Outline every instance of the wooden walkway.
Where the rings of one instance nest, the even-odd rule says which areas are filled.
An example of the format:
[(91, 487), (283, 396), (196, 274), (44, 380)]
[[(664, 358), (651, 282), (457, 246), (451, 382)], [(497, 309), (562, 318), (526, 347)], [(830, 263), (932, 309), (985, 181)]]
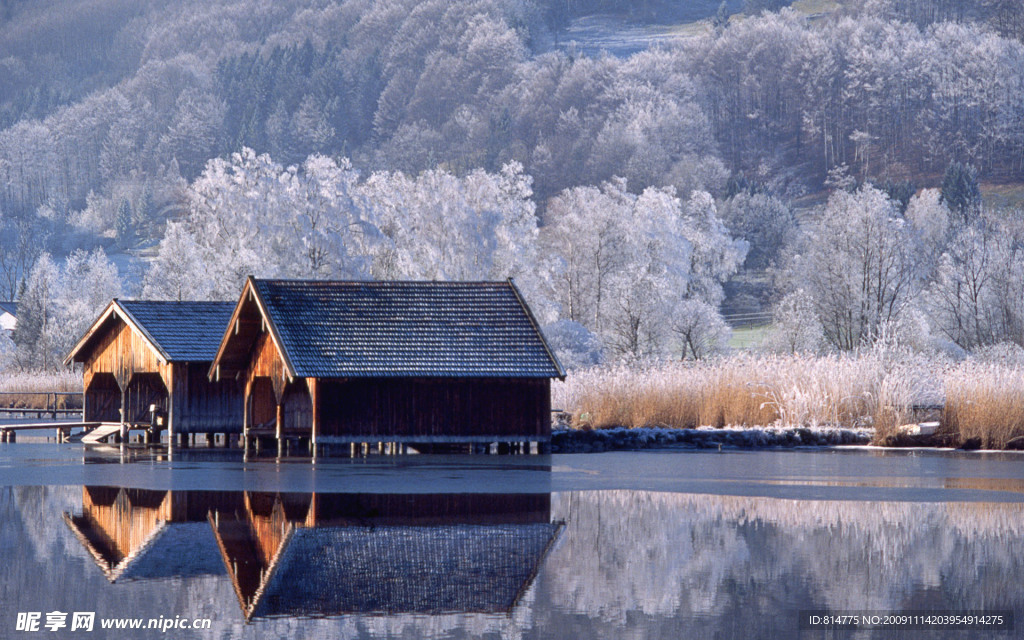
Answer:
[(20, 424), (10, 424), (0, 425), (0, 442), (16, 442), (16, 435), (18, 431), (56, 430), (58, 441), (63, 442), (69, 442), (71, 437), (71, 429), (84, 428), (88, 433), (105, 425), (117, 424), (119, 428), (119, 423), (87, 422), (75, 421), (77, 422), (55, 422)]

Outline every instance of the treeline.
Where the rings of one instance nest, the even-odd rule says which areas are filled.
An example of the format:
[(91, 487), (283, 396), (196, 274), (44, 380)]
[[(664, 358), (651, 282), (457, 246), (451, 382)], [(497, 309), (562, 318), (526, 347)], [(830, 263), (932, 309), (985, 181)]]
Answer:
[[(246, 148), (228, 160), (212, 159), (200, 176), (183, 190), (188, 212), (180, 222), (170, 222), (143, 281), (142, 296), (155, 299), (233, 299), (248, 275), (282, 278), (478, 280), (515, 279), (567, 365), (582, 365), (608, 358), (636, 358), (662, 355), (703, 356), (722, 347), (729, 332), (715, 310), (722, 297), (722, 282), (737, 271), (747, 246), (731, 237), (719, 218), (713, 197), (702, 191), (681, 200), (672, 188), (649, 187), (636, 196), (620, 178), (596, 188), (579, 187), (562, 192), (550, 209), (551, 224), (539, 227), (530, 179), (514, 161), (494, 173), (475, 170), (460, 176), (438, 168), (413, 176), (398, 172), (378, 172), (362, 177), (348, 161), (313, 155), (298, 166), (286, 166)], [(23, 368), (53, 369), (107, 301), (125, 288), (112, 263), (100, 251), (74, 253), (62, 269), (44, 253), (30, 270), (20, 302), (13, 349), (0, 331), (0, 370), (5, 359)]]
[(634, 189), (674, 184), (682, 193), (701, 187), (720, 195), (728, 175), (740, 171), (789, 195), (819, 188), (830, 169), (846, 164), (859, 179), (935, 176), (953, 159), (975, 164), (984, 176), (1016, 180), (1024, 170), (1023, 108), (1024, 45), (1015, 38), (1013, 5), (987, 3), (992, 15), (977, 21), (938, 8), (923, 15), (918, 4), (892, 1), (852, 5), (828, 18), (812, 22), (789, 10), (730, 21), (664, 51), (640, 53), (626, 60), (574, 58), (563, 52), (541, 52), (553, 28), (553, 3), (523, 1), (355, 0), (344, 2), (182, 1), (168, 5), (95, 0), (65, 11), (16, 8), (0, 36), (0, 74), (6, 74), (2, 109), (17, 122), (0, 131), (0, 210), (9, 216), (33, 215), (42, 205), (65, 217), (86, 207), (90, 190), (106, 200), (107, 210), (137, 198), (143, 183), (154, 182), (158, 212), (174, 198), (168, 186), (197, 176), (207, 160), (248, 146), (286, 162), (298, 162), (312, 152), (349, 156), (362, 168), (418, 171), (440, 165), (459, 172), (480, 168), (491, 171), (514, 159), (536, 178), (541, 200), (569, 187), (626, 175)]
[[(1024, 47), (1019, 34), (1020, 3), (985, 0), (974, 4), (901, 0), (847, 1), (839, 11), (814, 19), (769, 3), (749, 3), (743, 20), (716, 14), (703, 31), (664, 48), (623, 58), (580, 56), (552, 49), (559, 5), (575, 16), (620, 5), (514, 0), (243, 0), (151, 2), (83, 0), (74, 4), (5, 2), (0, 37), (1, 115), (14, 122), (0, 131), (0, 298), (20, 298), (44, 249), (59, 257), (101, 245), (114, 253), (196, 236), (196, 193), (215, 173), (281, 178), (299, 191), (278, 198), (248, 230), (278, 229), (310, 263), (300, 271), (282, 266), (279, 272), (435, 278), (423, 264), (455, 256), (424, 253), (452, 215), (439, 196), (491, 184), (511, 166), (516, 176), (530, 176), (531, 246), (564, 262), (548, 271), (550, 300), (566, 336), (598, 337), (603, 347), (619, 354), (703, 353), (720, 345), (726, 332), (717, 313), (722, 281), (746, 260), (746, 268), (790, 274), (784, 311), (798, 320), (813, 310), (817, 335), (843, 349), (892, 325), (871, 314), (890, 303), (865, 297), (850, 338), (831, 331), (810, 290), (816, 270), (797, 270), (790, 254), (808, 255), (815, 241), (786, 253), (785, 239), (826, 231), (823, 220), (800, 226), (789, 203), (797, 196), (827, 188), (841, 194), (871, 183), (883, 194), (832, 198), (875, 213), (863, 224), (890, 231), (917, 252), (925, 235), (911, 219), (911, 198), (920, 188), (938, 186), (946, 167), (972, 167), (969, 182), (1024, 179)], [(329, 169), (350, 177), (356, 197), (342, 206), (369, 216), (336, 228), (361, 230), (307, 246), (293, 234), (325, 200), (312, 195), (310, 177)], [(1004, 211), (965, 216), (948, 197), (938, 204), (966, 220), (964, 229), (947, 223), (929, 254), (909, 253), (916, 269), (927, 255), (973, 256), (967, 227), (978, 231), (983, 248), (1001, 233), (1014, 240), (991, 250), (1015, 270), (1018, 240)], [(920, 310), (942, 320), (947, 339), (966, 348), (1019, 335), (1013, 310), (986, 306), (969, 332), (956, 327), (961, 311)], [(900, 289), (942, 297), (935, 282), (962, 277), (937, 263), (926, 275), (916, 271)], [(255, 268), (281, 247), (254, 251), (239, 239), (238, 265)], [(642, 265), (647, 283), (603, 277), (619, 264)], [(587, 264), (570, 257), (614, 247), (617, 261)], [(476, 208), (463, 219), (470, 228), (491, 208), (478, 199), (450, 196)], [(676, 240), (646, 245), (642, 239), (655, 232)], [(322, 254), (353, 259), (342, 268), (324, 261)], [(442, 277), (463, 277), (471, 270), (452, 267)], [(700, 278), (696, 256), (712, 265)], [(472, 272), (502, 278), (507, 270)], [(998, 290), (983, 299), (997, 301), (1008, 291)]]

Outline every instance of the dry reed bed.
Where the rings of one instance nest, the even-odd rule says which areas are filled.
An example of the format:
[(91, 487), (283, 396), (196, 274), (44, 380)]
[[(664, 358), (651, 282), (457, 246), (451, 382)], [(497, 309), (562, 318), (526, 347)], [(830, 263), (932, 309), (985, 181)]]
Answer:
[(564, 383), (554, 384), (553, 406), (573, 413), (573, 426), (585, 428), (625, 427), (753, 427), (757, 426), (875, 428), (875, 442), (888, 441), (899, 432), (898, 427), (915, 419), (913, 406), (946, 403), (940, 434), (954, 444), (978, 438), (984, 448), (1004, 448), (1012, 439), (1024, 436), (1024, 367), (1019, 363), (949, 362), (898, 351), (880, 349), (861, 353), (815, 357), (744, 354), (698, 362), (664, 362), (642, 365), (614, 365), (573, 372)]
[[(1024, 367), (1001, 364), (969, 362), (958, 366), (944, 377), (946, 401), (942, 431), (958, 435), (961, 442), (973, 441), (982, 448), (989, 449), (1005, 448), (1015, 439), (1024, 437)], [(1013, 442), (1013, 448), (1022, 448), (1023, 442)]]

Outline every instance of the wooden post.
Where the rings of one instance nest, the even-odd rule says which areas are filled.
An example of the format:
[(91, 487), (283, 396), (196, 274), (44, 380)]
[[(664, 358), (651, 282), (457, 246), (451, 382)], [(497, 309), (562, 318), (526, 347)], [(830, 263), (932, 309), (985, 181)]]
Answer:
[(306, 380), (310, 396), (311, 404), (311, 423), (310, 446), (312, 455), (316, 455), (320, 429), (319, 380), (316, 378), (307, 378)]
[(253, 384), (253, 379), (250, 375), (246, 382), (243, 394), (243, 421), (242, 446), (247, 452), (249, 447), (249, 432), (251, 424), (251, 395)]
[[(167, 371), (167, 376), (165, 383), (168, 389), (168, 408), (167, 423), (166, 427), (168, 436), (168, 448), (172, 447), (174, 443), (174, 439), (178, 431), (179, 413), (175, 396), (175, 391), (177, 386), (175, 378), (175, 365), (169, 364)], [(157, 433), (159, 443), (159, 430)]]
[(279, 402), (276, 407), (275, 431), (277, 440), (278, 454), (279, 458), (282, 454), (284, 444), (283, 439), (283, 427), (284, 419), (283, 404)]
[(127, 443), (128, 438), (127, 415), (126, 396), (127, 398), (127, 384), (121, 389), (121, 402), (120, 415), (121, 419), (120, 424), (120, 437), (122, 443)]

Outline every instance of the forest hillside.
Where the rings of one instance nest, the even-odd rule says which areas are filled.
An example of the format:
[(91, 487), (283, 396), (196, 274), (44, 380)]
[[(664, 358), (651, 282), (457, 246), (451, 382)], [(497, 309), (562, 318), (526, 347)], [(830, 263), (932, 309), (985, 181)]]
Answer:
[(0, 338), (0, 359), (24, 368), (49, 367), (112, 295), (231, 298), (244, 275), (367, 278), (517, 278), (569, 364), (652, 356), (701, 357), (729, 347), (728, 312), (742, 311), (773, 325), (763, 344), (785, 350), (848, 350), (894, 332), (921, 348), (960, 352), (998, 342), (1024, 343), (1024, 231), (1019, 206), (1024, 170), (1024, 8), (1017, 0), (728, 0), (724, 2), (506, 0), (0, 0), (0, 298), (21, 301), (19, 331)]

